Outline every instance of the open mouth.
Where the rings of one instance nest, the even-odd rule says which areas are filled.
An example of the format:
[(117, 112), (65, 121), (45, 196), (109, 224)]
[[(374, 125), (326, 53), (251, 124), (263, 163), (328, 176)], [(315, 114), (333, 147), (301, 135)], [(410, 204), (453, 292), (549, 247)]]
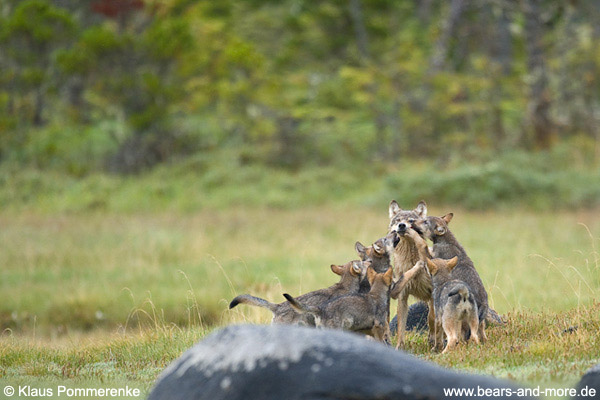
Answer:
[(411, 226), (419, 235), (423, 235), (423, 232), (417, 225), (413, 224)]
[(393, 242), (393, 247), (395, 248), (398, 244), (400, 241), (400, 237), (398, 235), (394, 235)]

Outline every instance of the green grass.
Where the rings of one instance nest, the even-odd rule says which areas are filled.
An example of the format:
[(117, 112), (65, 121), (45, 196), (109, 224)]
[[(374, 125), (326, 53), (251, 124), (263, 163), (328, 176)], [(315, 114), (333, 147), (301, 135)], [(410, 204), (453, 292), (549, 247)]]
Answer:
[(563, 145), (546, 152), (532, 153), (515, 151), (502, 153), (479, 152), (471, 157), (450, 157), (447, 161), (424, 159), (404, 159), (397, 163), (367, 162), (363, 160), (343, 159), (325, 166), (305, 165), (295, 170), (278, 168), (258, 163), (244, 162), (240, 151), (225, 150), (203, 153), (173, 161), (139, 175), (121, 176), (107, 174), (96, 168), (84, 173), (76, 173), (68, 168), (29, 166), (7, 162), (0, 165), (0, 209), (13, 212), (33, 212), (46, 214), (103, 212), (112, 213), (196, 212), (207, 209), (226, 210), (233, 207), (266, 207), (290, 210), (307, 207), (340, 207), (378, 207), (394, 198), (402, 204), (415, 203), (424, 198), (439, 204), (459, 204), (466, 209), (477, 210), (511, 209), (515, 207), (546, 211), (555, 209), (592, 208), (600, 206), (600, 166), (586, 159), (575, 147)]
[(114, 334), (98, 333), (87, 335), (73, 335), (68, 338), (36, 340), (31, 338), (5, 337), (0, 340), (0, 354), (2, 361), (0, 368), (0, 382), (14, 386), (27, 385), (38, 388), (50, 388), (56, 393), (57, 384), (75, 388), (101, 387), (108, 388), (130, 387), (139, 389), (145, 396), (158, 375), (169, 363), (203, 336), (205, 331), (198, 329), (182, 329), (164, 326), (159, 329), (133, 334)]
[[(51, 385), (61, 382), (78, 387), (93, 385), (116, 387), (125, 384), (148, 390), (160, 370), (211, 329), (232, 323), (269, 323), (270, 311), (243, 305), (229, 311), (226, 304), (237, 294), (250, 293), (279, 302), (284, 291), (297, 294), (332, 284), (336, 281), (328, 266), (357, 258), (353, 247), (356, 240), (369, 244), (386, 233), (387, 224), (387, 202), (374, 207), (326, 206), (297, 209), (278, 209), (253, 207), (166, 213), (113, 213), (85, 212), (52, 214), (5, 210), (0, 216), (0, 289), (4, 295), (0, 307), (0, 322), (3, 333), (0, 343), (0, 379), (3, 383)], [(472, 257), (489, 292), (491, 305), (510, 319), (508, 326), (489, 329), (490, 342), (481, 348), (467, 346), (450, 355), (430, 354), (422, 336), (409, 336), (409, 352), (446, 366), (511, 378), (527, 384), (570, 385), (590, 366), (598, 361), (599, 329), (598, 323), (600, 276), (599, 253), (600, 222), (595, 211), (532, 212), (526, 211), (473, 212), (454, 208), (432, 207), (429, 214), (456, 212), (451, 227)], [(579, 327), (571, 334), (557, 334), (571, 326)]]
[(429, 352), (426, 335), (411, 334), (409, 341), (408, 350), (423, 358), (447, 367), (477, 373), (482, 373), (515, 380), (532, 385), (541, 385), (555, 387), (571, 387), (578, 381), (583, 371), (600, 362), (600, 356), (596, 350), (600, 344), (600, 322), (597, 317), (600, 310), (600, 303), (596, 303), (567, 311), (555, 312), (512, 311), (506, 314), (507, 325), (487, 328), (489, 342), (482, 346), (461, 344), (455, 351), (443, 354)]

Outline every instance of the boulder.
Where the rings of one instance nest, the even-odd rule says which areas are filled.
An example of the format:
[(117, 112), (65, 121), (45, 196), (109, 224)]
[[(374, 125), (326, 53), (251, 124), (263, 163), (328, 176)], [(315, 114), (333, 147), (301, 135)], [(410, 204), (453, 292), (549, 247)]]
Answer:
[[(576, 399), (589, 399), (596, 398), (600, 397), (600, 364), (596, 364), (585, 373), (579, 382), (576, 387), (577, 391), (577, 395), (572, 398)], [(592, 394), (590, 389), (595, 390)]]
[(208, 336), (167, 367), (158, 379), (148, 398), (150, 400), (218, 400), (222, 399), (235, 400), (261, 399), (265, 400), (324, 399), (440, 399), (468, 397), (464, 395), (445, 393), (445, 390), (459, 389), (472, 390), (480, 394), (488, 390), (486, 397), (507, 398), (506, 390), (519, 390), (513, 383), (485, 376), (456, 372), (422, 360), (356, 334), (341, 331), (286, 325), (238, 325), (224, 328)]

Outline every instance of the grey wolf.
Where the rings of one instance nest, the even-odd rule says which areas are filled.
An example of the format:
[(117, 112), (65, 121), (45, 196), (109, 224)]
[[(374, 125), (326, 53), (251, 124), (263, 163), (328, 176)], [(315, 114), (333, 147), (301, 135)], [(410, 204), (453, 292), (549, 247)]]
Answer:
[[(355, 244), (355, 248), (361, 260), (371, 262), (371, 266), (376, 272), (381, 273), (386, 272), (391, 266), (391, 257), (393, 257), (394, 248), (400, 240), (398, 235), (394, 231), (385, 237), (377, 240), (371, 246), (366, 247), (358, 241)], [(361, 283), (359, 293), (367, 293), (370, 289), (370, 285), (368, 279), (364, 279)], [(387, 319), (389, 320), (389, 311), (390, 299), (388, 296), (386, 309), (388, 313)]]
[(385, 237), (377, 240), (370, 247), (365, 247), (361, 242), (357, 241), (355, 244), (355, 248), (361, 260), (371, 262), (371, 267), (378, 273), (386, 272), (391, 265), (391, 260), (394, 250), (400, 239), (400, 238), (394, 231)]
[(433, 244), (433, 256), (436, 258), (449, 259), (454, 257), (458, 257), (458, 264), (452, 269), (451, 278), (465, 282), (473, 293), (478, 308), (479, 326), (478, 334), (481, 341), (485, 342), (487, 339), (485, 332), (485, 320), (488, 314), (488, 295), (482, 281), (471, 260), (452, 232), (449, 230), (448, 225), (453, 217), (453, 212), (440, 217), (428, 217), (422, 220), (417, 221), (413, 226), (428, 239), (432, 240)]
[(463, 325), (469, 326), (472, 340), (479, 344), (479, 338), (478, 334), (479, 324), (478, 309), (473, 295), (465, 282), (451, 278), (451, 272), (458, 262), (458, 256), (448, 260), (437, 258), (427, 260), (428, 268), (432, 276), (436, 325), (435, 330), (436, 338), (434, 348), (439, 350), (443, 345), (443, 332), (447, 338), (447, 343), (442, 353), (446, 353), (457, 345), (463, 336)]
[[(406, 272), (416, 264), (419, 260), (424, 261), (417, 248), (413, 239), (406, 234), (410, 227), (427, 216), (427, 205), (423, 200), (412, 210), (402, 210), (396, 201), (393, 199), (389, 206), (389, 227), (388, 231), (396, 233), (400, 239), (394, 250), (394, 277), (397, 279), (402, 272)], [(408, 297), (411, 295), (427, 303), (429, 310), (428, 315), (429, 337), (430, 342), (434, 343), (434, 322), (435, 324), (433, 301), (431, 296), (433, 291), (431, 278), (424, 268), (412, 281), (407, 284), (402, 292), (398, 293), (398, 297), (397, 318), (398, 340), (396, 348), (404, 346), (404, 338), (408, 312)]]
[(311, 307), (299, 300), (295, 299), (287, 293), (283, 295), (295, 310), (301, 313), (309, 313), (314, 316), (317, 327), (357, 331), (368, 333), (379, 341), (389, 340), (389, 313), (386, 309), (391, 289), (393, 272), (390, 267), (385, 273), (378, 273), (372, 268), (367, 268), (367, 275), (370, 285), (370, 291), (366, 293), (342, 296), (328, 302), (321, 306)]
[[(457, 394), (449, 396), (443, 389), (458, 388), (496, 392), (499, 399), (514, 399), (514, 394), (519, 388), (514, 382), (498, 379), (493, 377), (460, 372), (442, 367), (344, 331), (323, 329), (317, 330), (300, 326), (278, 325), (233, 325), (214, 331), (172, 363), (162, 372), (150, 392), (148, 400), (244, 400), (248, 399), (279, 400), (359, 399), (363, 400), (390, 399), (416, 400), (421, 399), (439, 400), (462, 397)], [(505, 393), (508, 388), (513, 392), (512, 397)]]
[(394, 290), (401, 291), (408, 282), (424, 268), (424, 263), (418, 262), (412, 269), (403, 274), (397, 282), (392, 282), (393, 272), (390, 267), (385, 273), (378, 273), (372, 268), (368, 268), (367, 275), (371, 287), (369, 292), (339, 297), (319, 307), (308, 307), (287, 294), (283, 294), (297, 311), (314, 314), (317, 327), (358, 331), (370, 334), (377, 340), (389, 343), (389, 297)]
[[(316, 306), (342, 295), (358, 293), (361, 281), (366, 277), (366, 269), (371, 264), (367, 261), (354, 260), (342, 265), (331, 264), (331, 271), (340, 276), (340, 281), (330, 287), (303, 294), (297, 298), (308, 306)], [(310, 314), (296, 312), (287, 301), (278, 304), (247, 294), (236, 296), (229, 305), (230, 310), (240, 304), (246, 304), (266, 308), (270, 310), (273, 314), (272, 324), (294, 324), (310, 326), (315, 326), (314, 317)]]

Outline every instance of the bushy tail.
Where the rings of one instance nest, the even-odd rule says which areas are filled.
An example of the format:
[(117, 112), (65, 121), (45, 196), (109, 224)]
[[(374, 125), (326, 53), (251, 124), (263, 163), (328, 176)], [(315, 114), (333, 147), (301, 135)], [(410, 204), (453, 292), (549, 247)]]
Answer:
[(246, 304), (266, 308), (270, 310), (271, 312), (275, 312), (277, 305), (261, 298), (246, 294), (244, 294), (234, 298), (229, 305), (229, 309), (233, 308), (239, 304)]
[(298, 302), (295, 298), (290, 295), (286, 293), (282, 294), (288, 301), (292, 308), (296, 311), (302, 314), (307, 313), (312, 314), (316, 316), (319, 314), (319, 309), (316, 307), (307, 306)]

